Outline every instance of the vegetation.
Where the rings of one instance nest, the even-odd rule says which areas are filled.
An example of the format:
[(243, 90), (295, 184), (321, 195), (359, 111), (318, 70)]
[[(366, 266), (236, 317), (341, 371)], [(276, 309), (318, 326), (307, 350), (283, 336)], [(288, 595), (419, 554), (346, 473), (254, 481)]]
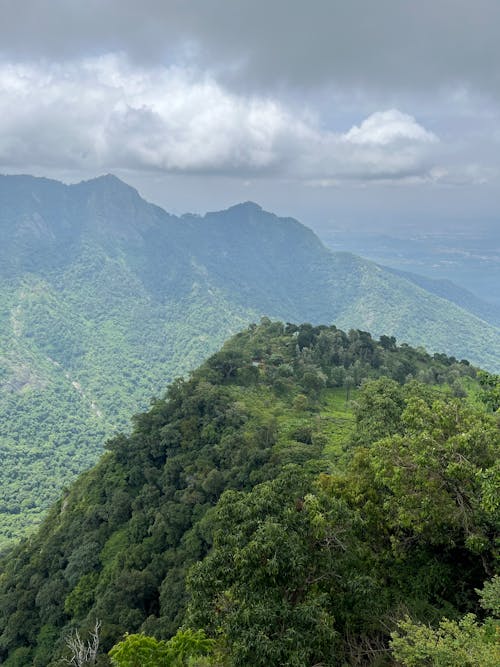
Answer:
[(478, 622), (475, 615), (471, 613), (455, 622), (444, 618), (436, 629), (407, 619), (400, 622), (397, 630), (392, 634), (391, 647), (396, 658), (409, 667), (417, 667), (423, 664), (429, 664), (452, 667), (496, 667), (500, 659), (500, 577), (496, 576), (490, 581), (486, 583), (483, 590), (479, 591), (481, 606), (492, 614), (482, 623)]
[(214, 653), (216, 641), (208, 638), (202, 630), (194, 631), (188, 629), (178, 631), (174, 637), (167, 641), (161, 641), (143, 634), (125, 635), (124, 639), (114, 646), (109, 653), (111, 664), (117, 667), (142, 667), (146, 665), (150, 667), (182, 667), (186, 665), (195, 665), (210, 664), (204, 658)]
[[(174, 377), (187, 374), (220, 346), (227, 337), (266, 314), (287, 321), (333, 322), (347, 328), (369, 329), (376, 335), (386, 333), (408, 342), (469, 359), (492, 371), (500, 370), (500, 331), (446, 300), (437, 298), (410, 282), (350, 254), (328, 252), (313, 233), (294, 220), (277, 218), (251, 202), (202, 217), (190, 215), (177, 218), (141, 199), (136, 191), (110, 176), (72, 186), (24, 176), (0, 177), (0, 382), (0, 551), (38, 522), (62, 491), (81, 472), (97, 462), (105, 439), (129, 428), (130, 415), (147, 408), (151, 396), (160, 396)], [(360, 381), (355, 368), (346, 383), (354, 388)], [(400, 368), (399, 381), (412, 371)]]
[(135, 416), (132, 434), (113, 437), (100, 463), (77, 480), (50, 512), (40, 530), (4, 557), (0, 579), (0, 661), (7, 666), (54, 667), (69, 656), (66, 638), (77, 630), (83, 638), (100, 622), (98, 665), (135, 665), (148, 656), (146, 664), (237, 665), (391, 665), (390, 642), (398, 660), (411, 666), (415, 646), (426, 648), (434, 637), (476, 635), (479, 655), (495, 655), (494, 633), (499, 523), (499, 429), (488, 391), (496, 386), (489, 376), (481, 376), (482, 386), (473, 367), (440, 354), (432, 356), (383, 336), (378, 342), (362, 331), (343, 332), (335, 327), (283, 324), (266, 320), (237, 335), (187, 379), (173, 382), (164, 399), (155, 400), (149, 412)]

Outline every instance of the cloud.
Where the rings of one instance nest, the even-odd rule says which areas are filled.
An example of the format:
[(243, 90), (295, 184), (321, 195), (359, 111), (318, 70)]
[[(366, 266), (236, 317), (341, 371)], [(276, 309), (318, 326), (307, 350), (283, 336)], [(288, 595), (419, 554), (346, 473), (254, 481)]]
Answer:
[(421, 127), (412, 116), (402, 113), (396, 109), (391, 109), (383, 112), (375, 112), (362, 122), (360, 126), (353, 126), (344, 136), (345, 140), (355, 144), (385, 146), (395, 143), (412, 142), (422, 142), (427, 143), (437, 141), (437, 136)]
[(395, 179), (418, 175), (424, 177), (432, 167), (432, 153), (439, 140), (412, 117), (395, 109), (375, 113), (344, 133), (324, 129), (313, 115), (298, 112), (267, 96), (237, 94), (228, 90), (211, 76), (177, 66), (146, 68), (131, 64), (124, 56), (109, 55), (61, 64), (0, 64), (0, 162), (4, 167), (19, 168), (26, 166), (103, 170), (123, 169), (173, 172), (222, 173), (232, 175), (268, 175), (296, 179)]
[(2, 20), (0, 24), (0, 52), (9, 60), (49, 59), (57, 62), (121, 51), (133, 62), (151, 65), (186, 64), (216, 73), (218, 79), (241, 89), (274, 90), (278, 82), (300, 89), (326, 85), (386, 91), (416, 89), (425, 91), (461, 86), (496, 95), (500, 94), (500, 76), (494, 64), (500, 60), (500, 4), (495, 0), (421, 0), (417, 2), (351, 0), (347, 1), (317, 0), (311, 3), (283, 0), (238, 0), (232, 3), (225, 0), (105, 0), (2, 0)]
[(264, 99), (244, 99), (224, 90), (209, 76), (196, 77), (189, 72), (175, 67), (149, 70), (130, 67), (123, 58), (107, 56), (64, 65), (5, 65), (0, 68), (0, 85), (3, 93), (0, 99), (0, 158), (3, 164), (47, 164), (58, 163), (67, 167), (91, 165), (97, 168), (127, 167), (186, 171), (210, 169), (269, 168), (277, 161), (275, 144), (287, 139), (287, 134), (300, 134), (300, 126), (276, 104)]
[(461, 174), (447, 179), (459, 184), (470, 178), (477, 184), (498, 177), (498, 157), (491, 143), (500, 125), (500, 75), (491, 64), (500, 58), (500, 3), (492, 0), (403, 3), (393, 0), (297, 3), (286, 1), (240, 0), (228, 3), (224, 0), (106, 0), (3, 0), (0, 38), (0, 160), (5, 168), (46, 171), (69, 170), (158, 170), (163, 173), (231, 174), (248, 178), (270, 176), (331, 184), (347, 180), (445, 183), (435, 173)]

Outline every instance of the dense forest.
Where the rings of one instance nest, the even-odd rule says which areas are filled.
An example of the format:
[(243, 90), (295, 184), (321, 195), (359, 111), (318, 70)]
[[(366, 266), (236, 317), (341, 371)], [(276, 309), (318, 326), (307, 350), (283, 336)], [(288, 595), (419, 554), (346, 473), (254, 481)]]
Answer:
[(160, 396), (175, 377), (188, 373), (219, 348), (227, 338), (265, 314), (284, 321), (307, 321), (370, 330), (373, 335), (389, 334), (401, 341), (467, 359), (493, 372), (500, 370), (500, 330), (463, 308), (350, 253), (333, 253), (326, 249), (312, 231), (292, 218), (280, 218), (249, 202), (203, 216), (174, 216), (142, 199), (135, 190), (111, 175), (69, 186), (56, 181), (25, 176), (0, 176), (0, 452), (0, 551), (36, 526), (64, 487), (97, 461), (104, 441), (118, 431), (128, 431), (131, 415), (148, 407), (151, 396)]
[(500, 378), (440, 353), (431, 355), (382, 335), (378, 341), (359, 329), (346, 333), (333, 326), (292, 325), (264, 320), (232, 338), (187, 379), (173, 381), (164, 398), (154, 400), (149, 411), (134, 417), (132, 433), (114, 436), (97, 466), (80, 476), (53, 507), (39, 530), (3, 556), (0, 579), (0, 661), (8, 667), (75, 665), (88, 648), (86, 664), (126, 666), (145, 665), (293, 666), (334, 665), (437, 665), (491, 667), (498, 665), (500, 481)]

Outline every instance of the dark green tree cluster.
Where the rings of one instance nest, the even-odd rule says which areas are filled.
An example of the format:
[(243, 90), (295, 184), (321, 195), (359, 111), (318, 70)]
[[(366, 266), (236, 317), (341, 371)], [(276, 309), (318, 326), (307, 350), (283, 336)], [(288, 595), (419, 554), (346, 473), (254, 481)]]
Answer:
[[(403, 387), (386, 379), (365, 384), (357, 405), (357, 428), (353, 440), (357, 442), (346, 468), (339, 474), (306, 475), (302, 469), (283, 472), (276, 480), (255, 487), (250, 493), (226, 492), (216, 506), (213, 550), (191, 570), (188, 622), (227, 639), (231, 665), (375, 664), (387, 650), (389, 634), (403, 614), (426, 623), (435, 623), (448, 614), (453, 619), (465, 612), (481, 613), (475, 589), (496, 572), (500, 516), (500, 486), (498, 462), (500, 435), (495, 420), (483, 412), (414, 382)], [(365, 409), (377, 396), (378, 414)], [(478, 639), (491, 643), (491, 631)], [(494, 643), (484, 651), (494, 651)]]
[[(266, 320), (233, 338), (187, 380), (174, 381), (164, 399), (154, 401), (149, 411), (134, 418), (133, 432), (110, 440), (107, 454), (62, 496), (39, 531), (4, 557), (0, 579), (0, 660), (8, 667), (54, 667), (68, 657), (67, 636), (77, 629), (84, 637), (99, 619), (101, 630), (99, 664), (133, 664), (135, 650), (164, 652), (177, 661), (179, 650), (190, 664), (253, 665), (374, 664), (375, 656), (388, 656), (390, 634), (408, 614), (414, 622), (437, 623), (445, 615), (453, 622), (469, 612), (483, 619), (475, 590), (495, 574), (498, 527), (498, 429), (495, 417), (477, 402), (481, 395), (472, 366), (441, 355), (433, 357), (387, 338), (376, 341), (363, 331), (345, 333), (333, 327), (298, 326)], [(453, 383), (472, 389), (471, 398), (454, 396)], [(427, 385), (414, 380), (426, 373)], [(346, 403), (346, 376), (351, 393)], [(196, 640), (204, 653), (196, 655)]]

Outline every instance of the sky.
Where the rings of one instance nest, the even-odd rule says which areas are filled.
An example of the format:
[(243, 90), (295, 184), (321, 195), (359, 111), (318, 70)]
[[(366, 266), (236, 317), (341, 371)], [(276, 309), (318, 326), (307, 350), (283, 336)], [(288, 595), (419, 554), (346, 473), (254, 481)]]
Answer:
[(491, 0), (169, 0), (0, 0), (0, 173), (28, 173), (73, 182), (111, 172), (137, 188), (143, 196), (174, 213), (216, 211), (241, 201), (252, 200), (280, 214), (293, 216), (312, 226), (376, 230), (460, 228), (499, 228), (500, 167), (500, 1)]

